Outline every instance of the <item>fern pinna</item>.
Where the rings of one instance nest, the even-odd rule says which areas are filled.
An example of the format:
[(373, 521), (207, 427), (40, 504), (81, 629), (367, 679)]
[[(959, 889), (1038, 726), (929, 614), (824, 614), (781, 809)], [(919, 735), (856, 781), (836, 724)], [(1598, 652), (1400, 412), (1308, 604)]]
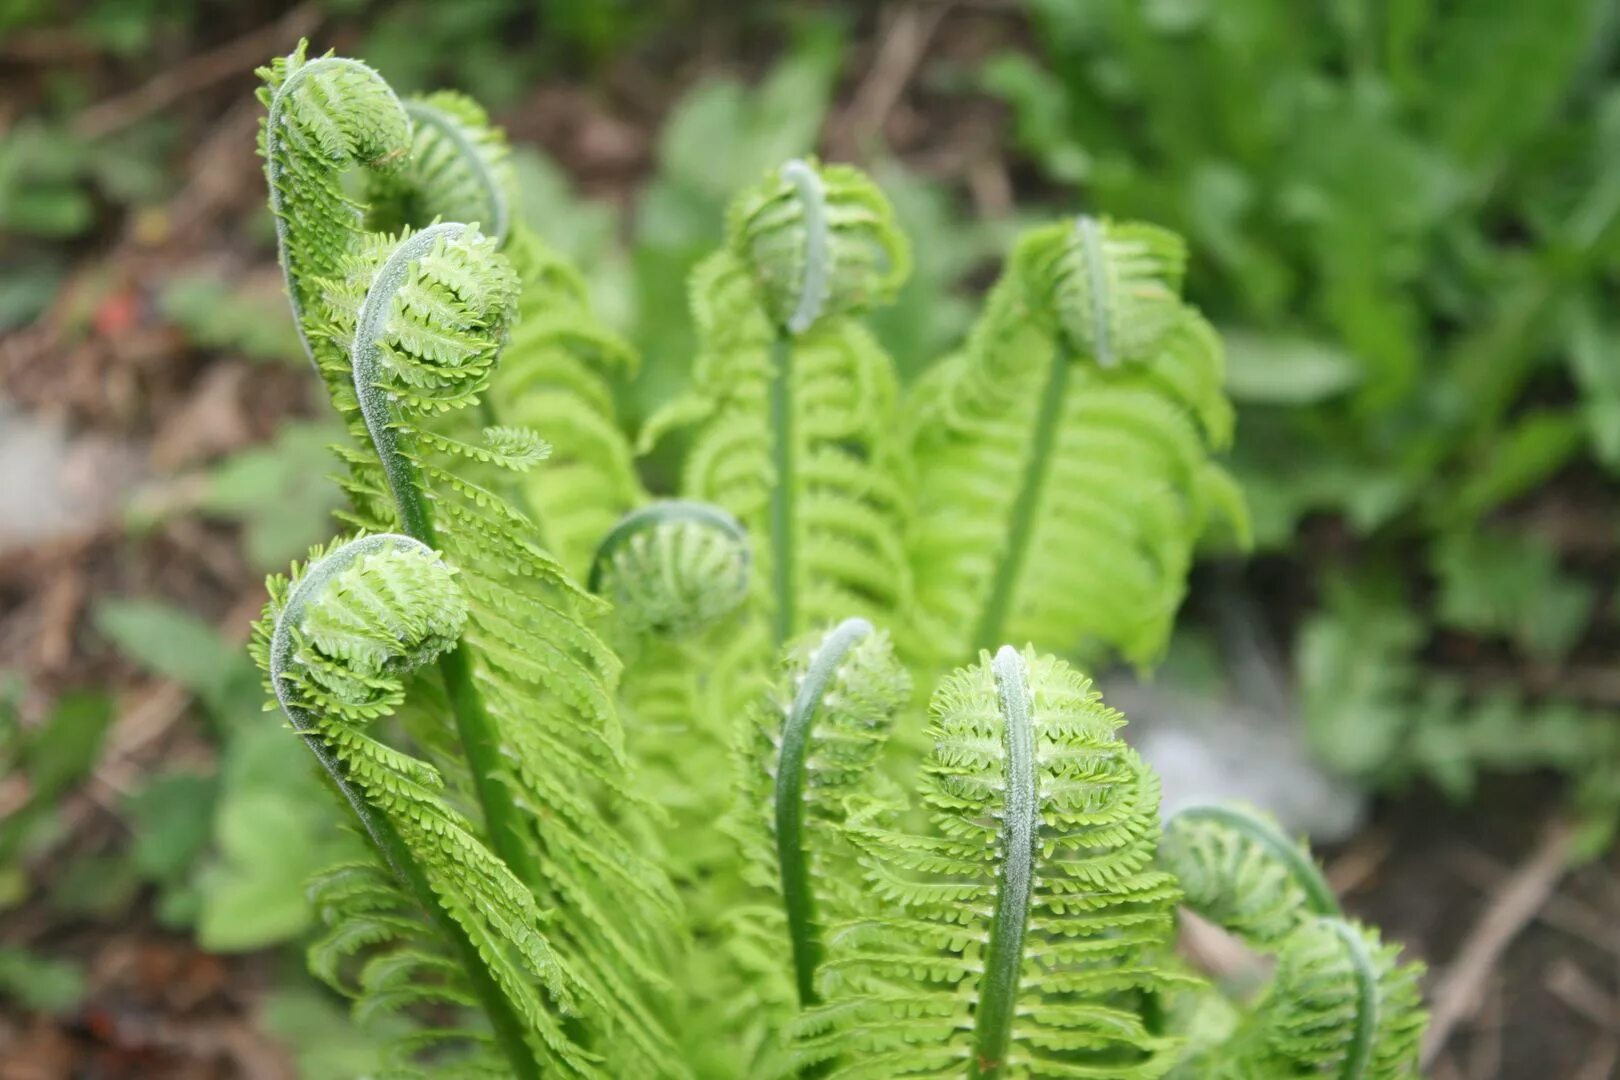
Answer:
[[(630, 348), (594, 318), (578, 278), (516, 214), (505, 142), (475, 103), (447, 92), (401, 102), (364, 64), (300, 50), (265, 69), (263, 153), (294, 319), (351, 438), (339, 448), (353, 534), (275, 580), (254, 643), (272, 698), (354, 814), (374, 857), (323, 874), (311, 893), (327, 929), (311, 949), (312, 969), (355, 999), (358, 1018), (398, 1012), (416, 1021), (389, 1059), (394, 1075), (682, 1077), (1412, 1077), (1422, 1017), (1414, 968), (1342, 913), (1307, 854), (1255, 814), (1216, 808), (1185, 812), (1160, 828), (1157, 778), (1118, 737), (1123, 720), (1065, 657), (1095, 659), (1102, 645), (1144, 663), (1163, 645), (1197, 538), (1216, 513), (1241, 528), (1241, 504), (1211, 455), (1231, 434), (1216, 338), (1179, 296), (1180, 242), (1147, 226), (1084, 219), (1027, 233), (966, 345), (906, 392), (862, 318), (905, 280), (908, 249), (879, 190), (855, 169), (794, 159), (733, 204), (723, 247), (693, 273), (694, 389), (653, 418), (642, 445), (677, 427), (690, 436), (679, 499), (651, 498), (614, 412), (615, 380), (635, 368)], [(1228, 1001), (1174, 953), (1180, 903), (1275, 959), (1275, 975), (1254, 1001)]]

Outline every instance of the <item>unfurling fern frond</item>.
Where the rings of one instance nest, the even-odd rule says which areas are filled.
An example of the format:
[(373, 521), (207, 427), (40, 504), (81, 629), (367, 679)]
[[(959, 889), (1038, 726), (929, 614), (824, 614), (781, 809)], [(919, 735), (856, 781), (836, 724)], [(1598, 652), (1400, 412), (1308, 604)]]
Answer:
[(757, 709), (742, 742), (739, 838), (754, 848), (753, 881), (775, 895), (779, 909), (769, 922), (792, 954), (793, 982), (801, 1004), (816, 1001), (815, 977), (824, 953), (821, 939), (828, 921), (850, 914), (851, 897), (836, 891), (848, 882), (853, 853), (838, 831), (848, 813), (843, 800), (864, 790), (896, 715), (910, 698), (910, 678), (896, 658), (888, 636), (863, 618), (850, 618), (824, 633), (806, 635), (788, 646), (776, 688)]
[(746, 859), (741, 885), (729, 894), (718, 924), (723, 937), (715, 946), (717, 959), (698, 1018), (725, 1036), (736, 1049), (727, 1065), (734, 1075), (753, 1077), (767, 1071), (781, 1036), (801, 1006), (816, 1001), (815, 981), (825, 930), (862, 910), (856, 852), (843, 835), (847, 800), (867, 789), (895, 718), (910, 699), (909, 677), (896, 657), (889, 637), (863, 618), (851, 618), (829, 630), (803, 635), (786, 646), (780, 670), (733, 737), (738, 789), (723, 826), (735, 859)]
[(444, 220), (476, 224), (499, 244), (504, 243), (512, 228), (514, 178), (504, 137), (490, 125), (484, 109), (472, 100), (451, 90), (406, 99), (403, 106), (412, 124), (412, 151), (399, 169), (372, 177), (368, 199), (368, 224), (373, 231), (390, 232)]
[(751, 552), (745, 532), (735, 518), (718, 507), (677, 500), (655, 502), (629, 513), (602, 538), (594, 555), (588, 580), (591, 591), (612, 601), (618, 622), (632, 633), (686, 638), (713, 625), (745, 602), (751, 579)]
[(467, 600), (467, 624), (462, 643), (439, 658), (438, 713), (411, 717), (423, 745), (441, 748), (445, 775), (475, 796), (488, 844), (545, 909), (555, 912), (550, 939), (593, 1004), (576, 1023), (579, 1038), (618, 1076), (667, 1067), (672, 1048), (658, 1011), (669, 959), (680, 935), (668, 881), (637, 851), (621, 825), (645, 811), (628, 773), (614, 698), (620, 662), (585, 622), (600, 608), (538, 542), (536, 527), (505, 496), (521, 471), (545, 455), (545, 442), (523, 428), (491, 423), (479, 410), (516, 309), (519, 278), (491, 241), (464, 224), (442, 223), (396, 238), (367, 234), (352, 237), (326, 277), (312, 282), (294, 275), (336, 406), (348, 421), (358, 447), (345, 451), (353, 523), (369, 531), (401, 531), (444, 554)]
[(1304, 914), (1335, 915), (1341, 912), (1336, 898), (1307, 851), (1281, 833), (1271, 820), (1250, 811), (1219, 806), (1200, 806), (1181, 809), (1166, 822), (1159, 850), (1159, 862), (1181, 882), (1186, 907), (1257, 946), (1273, 945), (1292, 931)]
[(869, 891), (891, 911), (848, 923), (829, 934), (822, 990), (827, 1004), (809, 1012), (800, 1058), (825, 1058), (830, 1077), (1158, 1077), (1172, 1067), (1175, 1042), (1145, 1021), (1160, 990), (1174, 983), (1157, 958), (1171, 937), (1177, 892), (1173, 878), (1153, 868), (1159, 790), (1154, 775), (1115, 734), (1124, 718), (1103, 706), (1088, 680), (1060, 660), (1006, 647), (945, 678), (932, 702), (934, 751), (926, 766), (924, 795), (936, 828), (926, 837), (872, 824), (854, 825), (851, 834), (865, 850)]
[(1113, 647), (1140, 664), (1154, 657), (1164, 644), (1183, 591), (1194, 544), (1216, 510), (1242, 529), (1242, 505), (1229, 478), (1208, 457), (1231, 437), (1231, 408), (1223, 395), (1221, 345), (1207, 322), (1178, 298), (1184, 252), (1179, 239), (1156, 228), (1085, 219), (1035, 230), (1023, 236), (964, 350), (932, 371), (917, 388), (909, 421), (917, 479), (916, 522), (910, 545), (918, 586), (917, 648), (947, 662), (1010, 637), (1064, 650)]
[(374, 70), (355, 60), (328, 55), (309, 61), (304, 41), (290, 56), (279, 58), (257, 72), (265, 83), (257, 95), (267, 109), (259, 137), (277, 235), (278, 253), (299, 337), (319, 370), (327, 370), (311, 338), (311, 303), (320, 281), (336, 274), (340, 263), (364, 232), (364, 209), (344, 193), (344, 174), (353, 166), (384, 174), (402, 167), (411, 147), (411, 122), (393, 91)]
[(776, 170), (730, 208), (725, 247), (696, 268), (690, 293), (699, 341), (693, 394), (670, 404), (649, 423), (646, 439), (679, 424), (695, 424), (697, 433), (682, 475), (685, 495), (725, 506), (756, 536), (762, 586), (757, 606), (769, 618), (776, 647), (791, 635), (854, 613), (880, 616), (900, 610), (910, 601), (909, 571), (900, 537), (907, 501), (899, 475), (894, 419), (897, 386), (892, 363), (857, 317), (892, 298), (909, 269), (907, 246), (893, 224), (893, 212), (871, 181), (852, 168), (794, 160)]
[(518, 274), (521, 287), (517, 315), (497, 376), (498, 386), (480, 404), (486, 422), (518, 425), (544, 431), (553, 451), (548, 468), (530, 473), (517, 486), (548, 548), (574, 575), (583, 575), (595, 543), (617, 518), (648, 499), (634, 468), (632, 449), (617, 420), (613, 382), (635, 371), (635, 356), (629, 344), (602, 324), (591, 311), (582, 278), (543, 243), (515, 214), (515, 182), (505, 137), (475, 102), (451, 91), (406, 99), (403, 107), (413, 123), (413, 150), (402, 168), (372, 178), (368, 223), (380, 232), (425, 227), (441, 219), (479, 224), (483, 232), (493, 237)]
[(1187, 906), (1277, 959), (1273, 977), (1257, 1002), (1245, 1011), (1233, 1033), (1189, 1056), (1175, 1074), (1192, 1080), (1268, 1080), (1291, 1077), (1332, 1077), (1336, 1080), (1411, 1080), (1418, 1076), (1418, 1047), (1426, 1020), (1419, 993), (1420, 965), (1398, 963), (1399, 948), (1383, 945), (1375, 931), (1345, 919), (1335, 898), (1307, 851), (1281, 834), (1270, 820), (1241, 809), (1197, 806), (1181, 811), (1167, 823), (1159, 860), (1183, 884)]
[[(312, 968), (358, 998), (360, 1012), (372, 1013), (422, 1005), (481, 1008), (492, 1030), (453, 1026), (421, 1031), (406, 1044), (400, 1072), (409, 1071), (409, 1054), (426, 1054), (463, 1076), (482, 1070), (536, 1078), (541, 1056), (566, 1075), (591, 1074), (591, 1057), (567, 1035), (561, 1012), (570, 1009), (579, 989), (546, 940), (544, 919), (529, 890), (482, 842), (475, 827), (450, 805), (437, 769), (382, 742), (375, 728), (404, 701), (409, 674), (454, 649), (467, 618), (466, 601), (452, 570), (430, 549), (408, 537), (386, 534), (364, 537), (313, 552), (306, 568), (269, 581), (271, 600), (255, 630), (254, 651), (275, 704), (305, 741), (356, 813), (382, 863), (338, 870), (317, 888), (317, 904), (330, 925), (312, 950)], [(338, 967), (349, 958), (359, 958), (355, 984), (343, 983)], [(445, 1058), (447, 1043), (463, 1051)]]

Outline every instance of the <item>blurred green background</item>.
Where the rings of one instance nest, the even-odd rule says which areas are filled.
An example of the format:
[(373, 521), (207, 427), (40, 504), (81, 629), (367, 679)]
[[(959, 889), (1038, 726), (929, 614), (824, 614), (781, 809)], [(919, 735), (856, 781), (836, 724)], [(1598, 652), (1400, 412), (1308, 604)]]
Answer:
[(524, 214), (586, 271), (598, 307), (639, 345), (643, 370), (624, 394), (633, 419), (680, 389), (690, 348), (684, 273), (717, 240), (727, 197), (784, 157), (813, 150), (872, 170), (915, 241), (917, 274), (877, 328), (908, 376), (952, 348), (1019, 225), (1079, 211), (1153, 220), (1189, 238), (1189, 294), (1222, 329), (1240, 418), (1233, 462), (1254, 512), (1258, 546), (1247, 558), (1211, 552), (1147, 707), (1188, 699), (1232, 717), (1265, 714), (1261, 741), (1298, 743), (1313, 774), (1353, 792), (1331, 859), (1356, 906), (1445, 970), (1465, 925), (1552, 822), (1574, 830), (1557, 909), (1499, 959), (1491, 985), (1514, 987), (1511, 1018), (1465, 1028), (1447, 1062), (1454, 1076), (1611, 1075), (1620, 1020), (1594, 1018), (1620, 994), (1603, 907), (1620, 903), (1612, 841), (1620, 799), (1620, 624), (1614, 590), (1620, 551), (1620, 0), (967, 0), (880, 4), (481, 0), (446, 3), (0, 0), (0, 1076), (355, 1076), (372, 1048), (305, 978), (291, 947), (308, 928), (302, 879), (344, 846), (299, 752), (259, 710), (259, 688), (240, 647), (264, 575), (327, 534), (336, 492), (323, 477), (334, 426), (317, 405), (283, 304), (256, 158), (252, 69), (304, 37), (371, 62), (401, 91), (456, 86), (484, 100), (518, 144)]

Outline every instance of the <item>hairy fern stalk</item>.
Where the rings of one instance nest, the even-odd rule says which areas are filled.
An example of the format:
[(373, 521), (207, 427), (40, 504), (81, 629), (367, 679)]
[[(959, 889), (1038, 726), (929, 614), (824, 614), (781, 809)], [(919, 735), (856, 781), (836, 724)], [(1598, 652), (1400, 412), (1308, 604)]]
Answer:
[[(1180, 241), (1149, 226), (1085, 218), (1032, 230), (1018, 244), (969, 341), (907, 390), (864, 320), (904, 284), (909, 252), (881, 190), (854, 168), (786, 161), (733, 204), (723, 246), (692, 275), (693, 389), (652, 418), (638, 445), (686, 430), (681, 490), (654, 499), (615, 413), (616, 381), (635, 370), (633, 350), (594, 316), (581, 281), (516, 214), (504, 139), (475, 104), (451, 92), (402, 101), (365, 65), (300, 49), (264, 68), (262, 151), (294, 321), (349, 436), (335, 451), (349, 497), (347, 534), (275, 579), (253, 643), (271, 699), (369, 842), (370, 858), (328, 870), (310, 888), (325, 929), (309, 950), (312, 971), (353, 999), (358, 1022), (394, 1017), (388, 1076), (638, 1077), (1412, 1077), (1423, 1019), (1414, 966), (1342, 913), (1307, 852), (1255, 813), (1211, 806), (1159, 823), (1157, 778), (1118, 737), (1124, 718), (1103, 704), (1080, 664), (1111, 652), (1147, 664), (1164, 644), (1196, 544), (1214, 519), (1242, 535), (1242, 500), (1211, 455), (1231, 437), (1217, 337), (1179, 297)], [(1176, 919), (1185, 905), (1275, 961), (1272, 981), (1252, 998), (1231, 1001), (1176, 955)]]

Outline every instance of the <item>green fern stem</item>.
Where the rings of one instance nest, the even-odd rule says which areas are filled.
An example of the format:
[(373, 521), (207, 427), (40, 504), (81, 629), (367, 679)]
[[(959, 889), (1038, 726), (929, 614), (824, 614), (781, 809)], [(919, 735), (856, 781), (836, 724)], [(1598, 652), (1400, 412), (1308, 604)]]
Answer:
[(976, 635), (977, 648), (988, 650), (1003, 640), (1005, 627), (1033, 538), (1037, 510), (1050, 467), (1062, 417), (1071, 360), (1069, 348), (1060, 341), (1053, 350), (1020, 487), (1010, 512), (1005, 550), (996, 571)]
[(324, 743), (310, 714), (289, 695), (286, 675), (294, 652), (292, 628), (301, 622), (306, 606), (332, 580), (362, 556), (392, 544), (403, 548), (424, 547), (417, 539), (396, 534), (377, 534), (350, 541), (308, 569), (291, 593), (273, 628), (269, 653), (269, 678), (282, 713), (319, 762), (352, 809), (376, 849), (446, 942), (451, 943), (506, 1060), (519, 1080), (538, 1080), (540, 1073), (526, 1045), (522, 1025), (493, 979), (476, 947), (457, 922), (444, 911), (427, 878), (394, 827), (349, 780), (343, 766)]
[(466, 126), (444, 111), (424, 101), (410, 99), (403, 107), (417, 126), (430, 127), (453, 147), (462, 165), (475, 179), (487, 202), (490, 220), (478, 223), (485, 234), (493, 238), (498, 245), (504, 244), (511, 223), (510, 203), (505, 184), (490, 166), (489, 160), (469, 138)]
[[(404, 108), (392, 90), (377, 72), (366, 64), (345, 57), (327, 56), (301, 64), (278, 86), (269, 103), (264, 136), (267, 184), (277, 243), (278, 257), (298, 338), (306, 356), (319, 373), (320, 369), (306, 327), (304, 298), (298, 281), (290, 248), (292, 225), (289, 219), (284, 173), (285, 148), (281, 144), (289, 123), (287, 112), (301, 83), (324, 71), (352, 70), (376, 82), (396, 108)], [(390, 150), (389, 158), (401, 156), (408, 151), (408, 146)], [(373, 168), (383, 162), (371, 162)]]
[(769, 392), (772, 461), (775, 479), (771, 488), (769, 508), (771, 528), (772, 574), (774, 600), (773, 636), (775, 647), (780, 648), (793, 632), (795, 616), (794, 573), (794, 485), (792, 481), (794, 467), (791, 382), (793, 345), (790, 338), (779, 331), (772, 352), (772, 375)]
[(1378, 972), (1361, 933), (1343, 919), (1329, 918), (1326, 923), (1344, 946), (1351, 961), (1356, 986), (1357, 1010), (1352, 1041), (1346, 1052), (1344, 1064), (1339, 1074), (1339, 1080), (1363, 1080), (1368, 1076), (1374, 1056), (1377, 1034), (1381, 1026), (1379, 983)]
[(1242, 835), (1257, 845), (1284, 867), (1306, 898), (1309, 913), (1325, 916), (1342, 916), (1342, 909), (1337, 897), (1317, 866), (1301, 846), (1292, 842), (1270, 823), (1257, 815), (1224, 806), (1203, 805), (1184, 808), (1166, 822), (1167, 830), (1173, 820), (1210, 821)]
[(774, 642), (779, 649), (793, 632), (795, 616), (794, 571), (793, 424), (792, 393), (793, 337), (808, 331), (823, 314), (830, 292), (833, 262), (826, 208), (826, 191), (821, 178), (813, 166), (798, 158), (783, 164), (781, 177), (793, 186), (802, 208), (804, 237), (803, 268), (796, 303), (784, 329), (779, 326), (773, 346), (769, 406), (774, 476), (770, 499), (775, 603)]
[(1033, 722), (1026, 664), (1021, 654), (1011, 646), (1003, 646), (995, 655), (992, 666), (1005, 730), (1005, 783), (1000, 842), (1001, 859), (996, 900), (975, 1017), (974, 1058), (969, 1076), (981, 1080), (999, 1076), (1014, 1018), (1034, 881), (1033, 866), (1039, 812), (1034, 751)]
[[(381, 387), (380, 352), (394, 294), (402, 285), (411, 264), (428, 253), (440, 237), (458, 238), (468, 227), (458, 223), (442, 223), (413, 234), (390, 254), (372, 281), (358, 315), (351, 354), (354, 385), (364, 420), (395, 501), (403, 532), (431, 548), (438, 548), (437, 535), (416, 464), (400, 449), (398, 425), (394, 422), (387, 392)], [(467, 757), (492, 847), (519, 879), (532, 886), (541, 880), (541, 869), (526, 839), (524, 822), (509, 788), (500, 778), (504, 766), (499, 737), (475, 683), (466, 649), (459, 645), (440, 658), (439, 665), (462, 746)]]
[(774, 786), (775, 834), (784, 905), (789, 927), (798, 998), (803, 1007), (817, 1003), (813, 981), (823, 953), (815, 913), (815, 901), (803, 836), (805, 801), (806, 760), (812, 729), (828, 687), (852, 647), (873, 632), (872, 624), (863, 618), (849, 618), (835, 627), (818, 647), (796, 691), (783, 728)]

